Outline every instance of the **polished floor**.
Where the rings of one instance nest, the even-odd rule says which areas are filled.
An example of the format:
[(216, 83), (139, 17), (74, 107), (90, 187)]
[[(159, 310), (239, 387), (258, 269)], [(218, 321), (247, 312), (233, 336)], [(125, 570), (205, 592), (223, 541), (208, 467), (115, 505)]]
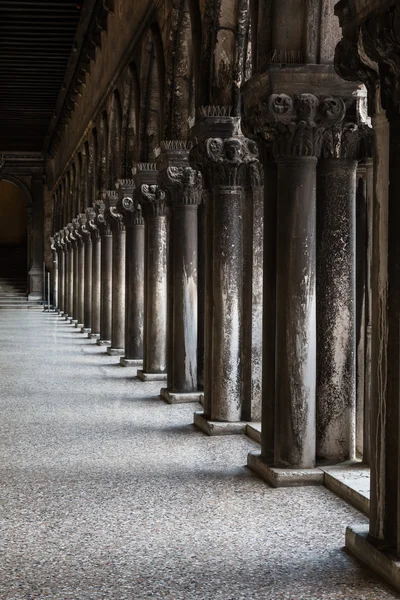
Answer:
[(400, 597), (343, 551), (345, 525), (364, 521), (364, 517), (324, 488), (273, 490), (253, 475), (245, 467), (247, 453), (257, 445), (245, 437), (208, 438), (191, 426), (195, 405), (169, 406), (158, 397), (159, 384), (137, 382), (133, 370), (119, 367), (117, 357), (111, 357), (59, 317), (32, 310), (2, 310), (0, 316), (0, 600), (27, 600), (49, 598), (55, 600), (138, 600), (148, 598), (178, 600), (237, 600), (392, 599)]

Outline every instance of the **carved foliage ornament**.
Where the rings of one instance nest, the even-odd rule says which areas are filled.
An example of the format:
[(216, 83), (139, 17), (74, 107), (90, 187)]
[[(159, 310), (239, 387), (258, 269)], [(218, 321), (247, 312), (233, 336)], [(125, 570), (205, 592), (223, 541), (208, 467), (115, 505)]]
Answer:
[(101, 236), (111, 235), (111, 230), (110, 223), (106, 219), (104, 214), (105, 212), (105, 204), (102, 202), (97, 202), (94, 207), (94, 209), (96, 214), (95, 223), (99, 230)]
[(98, 227), (96, 223), (96, 213), (94, 209), (95, 208), (90, 207), (86, 209), (86, 226), (88, 230), (90, 233), (92, 240), (101, 238), (100, 237), (100, 232)]
[(343, 120), (346, 112), (345, 102), (340, 97), (324, 96), (316, 96), (312, 94), (273, 94), (261, 100), (251, 113), (246, 115), (252, 126), (255, 133), (260, 135), (266, 141), (272, 143), (275, 157), (291, 157), (295, 156), (308, 157), (318, 157), (320, 153), (324, 134), (327, 129), (339, 126)]
[(210, 138), (206, 139), (205, 143), (196, 145), (191, 154), (191, 158), (196, 165), (205, 172), (209, 187), (216, 185), (239, 186), (243, 184), (246, 169), (252, 162), (258, 162), (258, 151), (257, 144), (253, 141), (248, 139), (243, 136), (237, 136), (228, 138)]
[(118, 211), (122, 214), (126, 226), (137, 225), (143, 225), (144, 223), (141, 206), (138, 201), (133, 198), (129, 196), (124, 196), (118, 201), (117, 206)]
[(170, 192), (172, 206), (187, 205), (195, 205), (199, 204), (201, 195), (202, 181), (201, 173), (189, 166), (181, 167), (171, 166), (160, 173), (160, 178), (164, 187)]
[(165, 192), (160, 189), (158, 185), (154, 185), (142, 184), (140, 187), (141, 197), (145, 210), (145, 215), (154, 217), (167, 215), (167, 207), (165, 197)]

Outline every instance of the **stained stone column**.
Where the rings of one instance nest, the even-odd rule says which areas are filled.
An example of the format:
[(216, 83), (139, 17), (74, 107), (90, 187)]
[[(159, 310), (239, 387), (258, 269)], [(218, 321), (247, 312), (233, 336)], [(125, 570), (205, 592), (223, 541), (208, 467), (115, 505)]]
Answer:
[(96, 217), (95, 222), (101, 236), (101, 304), (100, 327), (100, 337), (97, 341), (97, 345), (111, 345), (112, 315), (112, 234), (110, 226), (104, 216), (105, 204), (99, 201), (95, 206)]
[(86, 209), (87, 222), (86, 226), (91, 235), (92, 245), (92, 256), (91, 295), (91, 332), (87, 334), (90, 339), (100, 339), (100, 333), (101, 299), (101, 238), (99, 229), (95, 223), (96, 213), (94, 209), (91, 207)]
[[(84, 313), (85, 275), (85, 248), (81, 230), (81, 225), (78, 217), (73, 219), (74, 229), (74, 233), (77, 243), (77, 267), (75, 281), (75, 296), (74, 301), (76, 298), (76, 317), (77, 321), (74, 326), (79, 329), (83, 329)], [(75, 303), (74, 305), (74, 311), (75, 309)]]
[(44, 180), (43, 175), (33, 175), (31, 179), (32, 211), (32, 216), (29, 257), (28, 271), (29, 279), (29, 300), (41, 300), (43, 292), (43, 272), (44, 250)]
[(355, 264), (355, 203), (357, 162), (348, 151), (350, 158), (327, 158), (320, 160), (318, 167), (317, 188), (318, 207), (317, 212), (317, 386), (316, 390), (317, 406), (317, 457), (337, 462), (355, 458), (356, 380), (355, 359), (355, 308), (356, 297)]
[(111, 345), (107, 350), (108, 355), (123, 355), (125, 350), (125, 281), (126, 259), (126, 232), (123, 217), (118, 211), (116, 207), (118, 196), (118, 192), (110, 190), (106, 192), (108, 204), (105, 210), (105, 218), (109, 222), (112, 232), (113, 247), (112, 248), (112, 267), (113, 271), (112, 278), (112, 322)]
[(78, 225), (76, 218), (73, 218), (70, 227), (70, 237), (72, 241), (73, 251), (73, 292), (72, 313), (72, 317), (70, 321), (75, 327), (78, 322), (79, 302), (79, 239), (76, 233), (76, 229)]
[(244, 94), (246, 118), (259, 136), (269, 142), (273, 140), (273, 150), (278, 169), (277, 194), (276, 324), (274, 446), (273, 465), (265, 457), (251, 453), (248, 458), (248, 465), (274, 486), (312, 484), (322, 483), (323, 473), (315, 468), (316, 452), (316, 166), (324, 130), (341, 124), (345, 113), (345, 105), (342, 99), (325, 96), (319, 97), (308, 93), (292, 95), (276, 93), (271, 94), (268, 85), (263, 89), (254, 77)]
[(168, 340), (167, 375), (167, 387), (161, 389), (161, 395), (168, 403), (195, 402), (200, 400), (200, 393), (197, 388), (197, 327), (198, 307), (197, 303), (198, 259), (198, 224), (197, 213), (201, 192), (201, 174), (189, 165), (189, 151), (185, 142), (171, 141), (163, 143), (158, 163), (159, 171), (158, 178), (159, 186), (166, 190), (170, 208), (169, 233), (169, 243), (168, 254), (169, 258), (168, 277), (168, 321), (167, 334)]
[(64, 314), (63, 316), (66, 321), (69, 317), (70, 303), (70, 276), (71, 266), (70, 268), (71, 260), (71, 250), (69, 236), (69, 231), (68, 227), (64, 227), (64, 233), (63, 237), (65, 257), (64, 283)]
[(69, 248), (68, 257), (68, 301), (67, 306), (68, 310), (66, 319), (71, 323), (73, 321), (74, 309), (74, 292), (75, 278), (74, 274), (75, 266), (76, 244), (76, 240), (73, 236), (72, 222), (66, 226), (67, 239)]
[(140, 185), (140, 201), (145, 219), (145, 314), (143, 360), (143, 370), (138, 370), (137, 375), (142, 381), (167, 380), (167, 262), (168, 240), (167, 208), (165, 200), (165, 193), (157, 187), (157, 172), (154, 164), (148, 164), (145, 172), (148, 183)]
[(83, 319), (83, 326), (80, 332), (90, 334), (92, 326), (92, 246), (91, 231), (88, 226), (87, 214), (83, 213), (79, 218), (81, 229), (81, 233), (84, 244), (84, 296)]
[(125, 330), (125, 355), (120, 358), (120, 365), (126, 367), (137, 367), (143, 365), (143, 339), (144, 317), (144, 220), (140, 204), (135, 196), (135, 183), (133, 179), (117, 181), (120, 192), (120, 198), (117, 205), (118, 212), (122, 214), (126, 230), (126, 307)]
[(244, 174), (243, 169), (253, 162), (257, 162), (258, 153), (255, 143), (245, 138), (240, 130), (240, 119), (228, 116), (208, 116), (219, 113), (214, 107), (203, 109), (203, 118), (192, 128), (192, 136), (198, 140), (192, 154), (193, 163), (202, 171), (206, 187), (209, 191), (207, 213), (207, 243), (206, 308), (204, 413), (195, 413), (194, 423), (209, 435), (244, 432), (247, 424), (243, 420), (243, 409), (241, 383), (242, 303), (243, 287), (243, 246), (242, 209)]
[(257, 163), (251, 163), (248, 173), (248, 183), (245, 195), (243, 199), (242, 218), (243, 224), (243, 324), (242, 357), (242, 373), (241, 378), (242, 386), (243, 420), (248, 421), (261, 421), (262, 385), (262, 376), (263, 304), (263, 247), (264, 225), (264, 191), (262, 167)]
[(59, 275), (59, 313), (62, 317), (65, 311), (65, 252), (64, 233), (62, 230), (58, 232), (59, 255), (58, 253)]
[(52, 237), (50, 238), (51, 244), (51, 248), (53, 256), (53, 261), (52, 284), (52, 301), (54, 310), (58, 311), (59, 307), (58, 300), (58, 283), (59, 279), (58, 256), (59, 252), (58, 237), (57, 233)]

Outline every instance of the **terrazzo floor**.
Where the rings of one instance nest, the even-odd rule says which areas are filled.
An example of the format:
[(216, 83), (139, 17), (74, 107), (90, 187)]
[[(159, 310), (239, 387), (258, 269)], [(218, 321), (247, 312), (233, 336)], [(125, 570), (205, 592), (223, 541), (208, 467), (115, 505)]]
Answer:
[(157, 396), (160, 384), (139, 382), (133, 377), (136, 371), (118, 366), (118, 357), (113, 358), (56, 315), (30, 310), (0, 310), (0, 600), (26, 600), (49, 598), (56, 600), (138, 600), (148, 598), (178, 600), (310, 599), (389, 600), (400, 596), (343, 551), (345, 525), (366, 519), (325, 488), (272, 489), (245, 469), (247, 452), (258, 445), (244, 437), (208, 438), (191, 425), (195, 405), (168, 406)]

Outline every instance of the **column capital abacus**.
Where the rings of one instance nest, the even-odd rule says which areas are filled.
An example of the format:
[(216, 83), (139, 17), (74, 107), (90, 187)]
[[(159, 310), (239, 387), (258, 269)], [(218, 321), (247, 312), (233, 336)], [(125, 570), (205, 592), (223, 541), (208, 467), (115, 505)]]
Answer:
[(125, 230), (125, 226), (123, 216), (118, 210), (117, 206), (118, 198), (118, 192), (115, 190), (109, 190), (106, 192), (107, 198), (107, 205), (104, 212), (105, 219), (109, 222), (112, 232), (120, 232)]
[[(211, 188), (216, 185), (223, 186), (243, 186), (246, 176), (245, 171), (251, 162), (258, 161), (258, 149), (256, 143), (243, 135), (240, 124), (240, 118), (223, 115), (215, 116), (218, 107), (202, 107), (200, 112), (201, 118), (194, 126), (191, 131), (194, 142), (193, 148), (190, 154), (191, 163), (203, 173), (207, 187)], [(227, 111), (219, 111), (222, 113)]]

